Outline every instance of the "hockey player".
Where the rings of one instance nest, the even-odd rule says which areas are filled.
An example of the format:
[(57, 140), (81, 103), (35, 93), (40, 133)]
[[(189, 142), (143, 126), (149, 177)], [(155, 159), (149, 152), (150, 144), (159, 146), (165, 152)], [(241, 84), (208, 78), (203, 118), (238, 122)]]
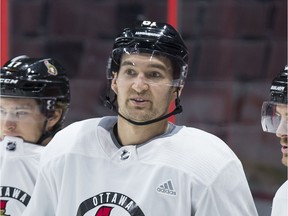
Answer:
[[(288, 75), (288, 66), (286, 66), (283, 71), (282, 71), (273, 79), (272, 84), (270, 88), (270, 101), (265, 101), (262, 106), (262, 127), (264, 131), (276, 134), (276, 136), (280, 138), (281, 149), (282, 155), (282, 163), (288, 168), (288, 148), (287, 137), (288, 133), (287, 129), (288, 121), (287, 91), (287, 87), (288, 83), (287, 79)], [(288, 216), (288, 181), (286, 181), (277, 191), (273, 199), (272, 212), (272, 216)]]
[(62, 128), (63, 121), (70, 102), (70, 98), (69, 81), (62, 66), (57, 62), (50, 58), (31, 58), (27, 56), (19, 56), (10, 60), (1, 68), (0, 79), (1, 85), (0, 108), (0, 140), (0, 215), (21, 216), (30, 199), (38, 172), (39, 158), (42, 151), (54, 134)]
[[(117, 112), (118, 116), (89, 119), (74, 123), (58, 133), (47, 147), (41, 161), (41, 171), (35, 187), (35, 192), (23, 216), (65, 215), (92, 216), (198, 216), (255, 216), (257, 213), (241, 163), (228, 146), (218, 138), (206, 132), (193, 128), (175, 125), (169, 122), (167, 117), (181, 112), (180, 95), (187, 75), (188, 51), (179, 33), (171, 26), (165, 23), (143, 21), (130, 28), (126, 28), (115, 40), (113, 50), (107, 66), (107, 75), (112, 91), (106, 95), (106, 105)], [(175, 101), (175, 109), (169, 113), (169, 104)]]

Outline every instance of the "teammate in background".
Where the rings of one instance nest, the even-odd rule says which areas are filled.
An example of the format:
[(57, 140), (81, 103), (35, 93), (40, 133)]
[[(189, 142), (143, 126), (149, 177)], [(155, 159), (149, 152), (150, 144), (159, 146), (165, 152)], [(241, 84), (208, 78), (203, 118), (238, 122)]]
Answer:
[(1, 84), (0, 107), (0, 140), (0, 215), (21, 216), (30, 199), (35, 183), (38, 172), (39, 158), (42, 151), (54, 134), (62, 128), (63, 121), (70, 102), (70, 98), (69, 81), (62, 66), (57, 62), (50, 58), (30, 58), (27, 56), (19, 56), (10, 60), (1, 68), (0, 79)]
[[(287, 129), (288, 119), (287, 93), (287, 87), (288, 83), (287, 79), (288, 75), (288, 66), (286, 66), (284, 70), (279, 73), (273, 80), (270, 90), (270, 101), (264, 101), (262, 108), (262, 127), (264, 131), (276, 134), (276, 136), (280, 138), (280, 142), (282, 154), (282, 163), (288, 167), (288, 148), (287, 137), (288, 133)], [(272, 212), (272, 216), (288, 216), (288, 180), (278, 189), (273, 199)]]
[[(115, 40), (113, 50), (107, 66), (107, 76), (112, 92), (107, 92), (105, 105), (117, 112), (119, 116), (114, 116), (90, 119), (74, 123), (58, 133), (47, 147), (41, 161), (41, 169), (32, 198), (24, 214), (26, 216), (63, 215), (124, 216), (213, 216), (257, 216), (256, 210), (242, 166), (239, 160), (227, 145), (217, 137), (198, 129), (175, 125), (169, 122), (167, 118), (182, 111), (180, 103), (180, 96), (188, 70), (188, 51), (179, 33), (171, 26), (165, 23), (144, 21), (131, 28), (126, 28)], [(175, 110), (169, 113), (169, 105), (175, 101)]]

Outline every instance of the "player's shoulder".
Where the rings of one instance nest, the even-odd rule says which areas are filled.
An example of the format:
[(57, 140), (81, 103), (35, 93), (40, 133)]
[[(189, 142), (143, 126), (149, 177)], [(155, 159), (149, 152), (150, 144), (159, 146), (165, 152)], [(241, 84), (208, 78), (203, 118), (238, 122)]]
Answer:
[(71, 145), (66, 141), (72, 141), (73, 143), (73, 140), (88, 136), (91, 134), (95, 133), (97, 129), (97, 127), (104, 127), (102, 126), (110, 123), (111, 125), (113, 121), (114, 123), (115, 121), (115, 117), (109, 116), (105, 116), (107, 117), (96, 118), (92, 118), (75, 122), (67, 126), (58, 132), (53, 139), (54, 140), (58, 140), (63, 138), (64, 137), (69, 139), (64, 142), (69, 144), (67, 145)]
[[(189, 159), (193, 155), (194, 158), (203, 157), (200, 161), (219, 160), (224, 162), (223, 165), (230, 160), (234, 160), (238, 161), (238, 158), (226, 142), (219, 137), (207, 131), (201, 129), (190, 127), (183, 126), (174, 136), (171, 136), (171, 142), (176, 146), (180, 153), (187, 156)], [(227, 160), (220, 160), (224, 158)]]
[(18, 137), (9, 136), (5, 136), (0, 142), (0, 146), (1, 146), (0, 150), (1, 152), (0, 156), (6, 157), (17, 158), (21, 158), (38, 157), (44, 149), (44, 146), (39, 145), (34, 143), (29, 143), (23, 140), (22, 138)]
[(204, 142), (211, 145), (215, 145), (215, 143), (219, 143), (220, 145), (225, 144), (226, 147), (226, 143), (219, 137), (212, 133), (198, 128), (183, 126), (179, 131), (178, 136), (182, 136), (185, 138), (187, 138), (187, 140), (190, 144), (192, 138), (194, 142)]
[(208, 180), (208, 183), (210, 178), (206, 179), (207, 176), (214, 178), (221, 173), (228, 167), (233, 166), (237, 167), (237, 170), (241, 170), (241, 163), (236, 155), (228, 145), (222, 139), (215, 135), (211, 133), (197, 128), (189, 127), (182, 126), (174, 135), (169, 137), (160, 144), (158, 152), (165, 152), (165, 154), (160, 154), (156, 156), (159, 157), (155, 160), (160, 160), (164, 161), (163, 163), (176, 169), (180, 169), (189, 174), (198, 173), (197, 178), (200, 178), (204, 181)]
[(80, 153), (86, 149), (89, 149), (89, 146), (98, 142), (92, 142), (97, 139), (97, 135), (99, 128), (102, 128), (107, 122), (111, 122), (116, 121), (114, 117), (108, 117), (94, 118), (78, 121), (71, 124), (67, 126), (58, 132), (49, 143), (46, 147), (42, 155), (42, 159), (43, 163), (48, 162), (56, 158), (63, 157), (66, 155), (74, 153)]

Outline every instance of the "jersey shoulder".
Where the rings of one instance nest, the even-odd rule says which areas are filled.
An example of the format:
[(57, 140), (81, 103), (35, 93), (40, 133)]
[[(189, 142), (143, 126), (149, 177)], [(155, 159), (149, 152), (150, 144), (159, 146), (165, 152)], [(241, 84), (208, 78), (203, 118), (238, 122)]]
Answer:
[(93, 118), (80, 121), (71, 124), (59, 131), (53, 138), (45, 148), (41, 159), (43, 164), (59, 157), (62, 157), (68, 154), (85, 154), (85, 152), (88, 152), (91, 147), (95, 148), (95, 144), (97, 144), (97, 135), (99, 130), (103, 130), (106, 124), (112, 124), (114, 117), (104, 117), (100, 118)]
[[(177, 132), (170, 136), (165, 137), (159, 141), (154, 140), (154, 147), (146, 145), (147, 152), (144, 155), (148, 155), (147, 160), (147, 164), (150, 161), (155, 161), (155, 163), (161, 161), (161, 163), (174, 169), (180, 170), (185, 173), (193, 175), (193, 173), (198, 173), (197, 178), (205, 179), (209, 179), (207, 176), (211, 179), (214, 178), (220, 173), (229, 166), (236, 166), (238, 171), (241, 167), (241, 162), (228, 145), (218, 137), (208, 132), (199, 129), (188, 127), (182, 127)], [(152, 154), (154, 158), (148, 157)], [(153, 152), (158, 152), (157, 154), (153, 154)]]

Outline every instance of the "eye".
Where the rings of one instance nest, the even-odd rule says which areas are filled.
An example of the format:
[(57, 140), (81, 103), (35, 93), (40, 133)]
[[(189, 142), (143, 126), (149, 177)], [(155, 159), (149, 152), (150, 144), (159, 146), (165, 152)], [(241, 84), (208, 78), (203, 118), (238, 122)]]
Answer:
[(132, 69), (127, 69), (126, 72), (126, 74), (131, 76), (136, 75), (136, 71)]
[(1, 109), (0, 108), (0, 112), (1, 116), (3, 116), (7, 114), (7, 112), (5, 110)]
[(30, 114), (28, 113), (30, 112), (24, 111), (18, 111), (15, 113), (17, 117), (24, 117)]
[(128, 76), (133, 77), (137, 75), (137, 72), (134, 70), (130, 68), (127, 68), (126, 70), (125, 68), (124, 75)]
[(161, 77), (161, 74), (159, 72), (153, 71), (155, 72), (151, 72), (150, 75), (151, 76), (157, 78)]
[(163, 78), (163, 76), (160, 72), (156, 71), (152, 71), (148, 73), (148, 77), (151, 78), (156, 79), (154, 78), (160, 79), (158, 78)]

